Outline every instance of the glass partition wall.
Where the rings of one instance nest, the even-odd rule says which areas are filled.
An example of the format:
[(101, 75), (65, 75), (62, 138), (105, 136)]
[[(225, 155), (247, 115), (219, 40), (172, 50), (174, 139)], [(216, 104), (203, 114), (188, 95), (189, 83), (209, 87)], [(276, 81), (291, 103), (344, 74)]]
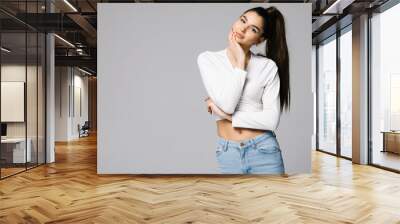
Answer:
[[(398, 61), (400, 49), (400, 33), (397, 28), (400, 20), (400, 4), (395, 1), (389, 1), (380, 7), (374, 10), (369, 19), (369, 31), (368, 35), (369, 43), (369, 91), (368, 95), (369, 101), (368, 121), (369, 149), (369, 164), (400, 173), (400, 65)], [(349, 159), (352, 158), (352, 86), (352, 27), (350, 25), (336, 33), (336, 37), (332, 36), (318, 44), (316, 53), (317, 63), (317, 103), (317, 150), (325, 152)]]
[[(0, 151), (0, 179), (4, 178), (37, 166), (45, 162), (45, 62), (46, 55), (45, 50), (45, 34), (17, 19), (10, 14), (0, 11), (0, 43), (1, 49), (0, 64), (1, 68), (0, 78), (1, 84), (0, 88), (1, 92), (0, 103), (1, 138)], [(42, 6), (39, 10), (40, 1), (29, 2), (25, 1), (21, 1), (17, 4), (21, 11), (33, 13), (43, 10)]]
[(27, 152), (26, 135), (26, 109), (25, 105), (26, 85), (26, 67), (26, 49), (25, 40), (26, 36), (25, 32), (6, 33), (2, 31), (1, 36), (1, 45), (2, 49), (1, 56), (1, 100), (1, 105), (0, 109), (1, 113), (1, 126), (2, 132), (0, 149), (1, 151), (1, 178), (5, 177), (22, 171), (26, 169), (26, 157), (30, 158), (30, 151)]
[(341, 31), (340, 42), (339, 56), (340, 80), (340, 143), (340, 153), (342, 157), (352, 158), (352, 39), (351, 24)]
[(317, 80), (318, 89), (317, 96), (317, 150), (349, 159), (352, 157), (352, 99), (352, 39), (351, 24), (318, 44), (316, 52), (317, 56)]
[(372, 164), (384, 168), (400, 172), (400, 65), (399, 61), (400, 43), (400, 34), (397, 27), (400, 20), (400, 3), (382, 12), (374, 14), (370, 20), (371, 24), (371, 63), (370, 92), (370, 137), (371, 141), (370, 158)]
[(317, 73), (318, 79), (318, 122), (318, 149), (334, 154), (336, 154), (336, 131), (337, 133), (336, 124), (336, 81), (337, 77), (336, 70), (336, 34), (318, 45), (318, 58), (317, 56), (318, 69)]

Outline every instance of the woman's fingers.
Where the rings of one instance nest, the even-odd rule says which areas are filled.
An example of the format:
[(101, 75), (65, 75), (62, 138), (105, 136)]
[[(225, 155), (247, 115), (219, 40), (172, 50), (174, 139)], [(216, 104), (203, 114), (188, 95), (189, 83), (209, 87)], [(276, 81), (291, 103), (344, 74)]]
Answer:
[(231, 32), (229, 36), (229, 45), (232, 46), (233, 44), (232, 38), (233, 32)]
[(236, 41), (235, 40), (235, 35), (233, 31), (232, 31), (229, 37), (230, 43), (233, 47), (234, 46)]
[(236, 36), (234, 32), (232, 32), (231, 35), (231, 39), (232, 43), (234, 43), (236, 39), (235, 40), (235, 36)]
[(210, 105), (207, 106), (207, 110), (211, 115), (212, 111), (212, 110)]
[(212, 102), (211, 98), (207, 97), (206, 101), (205, 99), (207, 106), (207, 110), (211, 115), (212, 111), (212, 106), (213, 102)]
[(234, 53), (234, 55), (235, 59), (237, 55), (235, 54), (239, 54), (239, 53), (241, 49), (238, 49), (242, 47), (240, 45), (237, 41), (237, 36), (232, 30), (229, 40), (230, 40), (230, 44), (231, 48), (232, 49)]
[(240, 47), (239, 43), (237, 41), (237, 35), (234, 35), (234, 39), (233, 42), (236, 47)]

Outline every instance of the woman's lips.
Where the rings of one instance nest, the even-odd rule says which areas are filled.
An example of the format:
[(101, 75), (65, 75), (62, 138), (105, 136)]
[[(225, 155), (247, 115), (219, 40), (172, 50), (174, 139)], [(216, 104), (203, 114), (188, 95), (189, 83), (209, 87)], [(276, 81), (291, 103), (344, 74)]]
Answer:
[(241, 39), (243, 39), (243, 35), (240, 34), (236, 32), (233, 32)]

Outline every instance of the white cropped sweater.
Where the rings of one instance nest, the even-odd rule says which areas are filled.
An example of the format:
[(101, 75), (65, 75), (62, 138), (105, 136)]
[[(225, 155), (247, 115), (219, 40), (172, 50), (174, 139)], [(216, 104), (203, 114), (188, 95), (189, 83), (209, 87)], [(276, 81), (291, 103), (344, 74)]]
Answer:
[[(202, 80), (208, 95), (216, 105), (223, 111), (228, 114), (232, 114), (232, 126), (235, 127), (249, 128), (273, 131), (277, 129), (281, 115), (279, 91), (280, 87), (280, 81), (278, 73), (278, 69), (274, 61), (265, 57), (259, 56), (251, 52), (251, 57), (248, 63), (246, 71), (233, 66), (230, 61), (227, 55), (227, 49), (217, 51), (206, 51), (199, 54), (197, 60)], [(220, 120), (223, 118), (216, 116), (216, 120)]]

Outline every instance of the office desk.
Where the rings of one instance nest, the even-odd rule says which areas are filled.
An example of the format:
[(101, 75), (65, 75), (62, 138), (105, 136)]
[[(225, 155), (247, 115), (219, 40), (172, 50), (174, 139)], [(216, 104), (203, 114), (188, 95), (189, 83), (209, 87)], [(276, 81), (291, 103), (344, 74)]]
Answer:
[[(7, 138), (5, 139), (1, 139), (1, 159), (5, 160), (5, 163), (20, 163), (31, 162), (31, 148), (32, 142), (30, 138), (27, 138), (27, 142), (26, 153), (25, 155), (25, 138)], [(24, 160), (27, 158), (27, 161)]]
[(380, 133), (383, 133), (383, 148), (382, 152), (390, 152), (400, 154), (400, 131), (393, 132), (391, 131), (383, 131)]

